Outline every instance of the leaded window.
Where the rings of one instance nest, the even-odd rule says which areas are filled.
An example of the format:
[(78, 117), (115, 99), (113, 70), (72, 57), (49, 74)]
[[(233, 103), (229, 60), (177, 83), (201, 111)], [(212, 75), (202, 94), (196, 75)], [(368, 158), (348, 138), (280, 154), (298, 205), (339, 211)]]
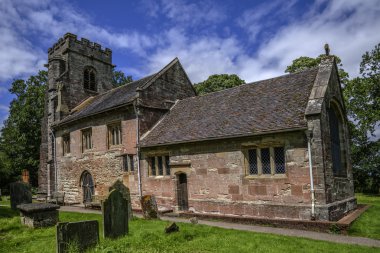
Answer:
[(344, 135), (342, 122), (338, 116), (335, 109), (332, 107), (328, 109), (329, 116), (330, 134), (331, 152), (332, 166), (333, 172), (335, 176), (346, 176), (345, 163), (345, 154), (343, 149), (344, 145)]
[(82, 130), (82, 152), (84, 152), (86, 150), (92, 149), (93, 146), (92, 141), (92, 132), (91, 128), (89, 129)]
[(148, 158), (149, 170), (150, 175), (153, 176), (169, 176), (170, 174), (170, 160), (169, 156), (153, 156)]
[(96, 74), (95, 69), (91, 68), (86, 68), (84, 71), (83, 80), (83, 84), (85, 89), (89, 90), (96, 91)]
[(132, 154), (128, 154), (128, 155), (123, 156), (124, 171), (131, 172), (135, 171), (134, 170), (134, 156)]
[(121, 123), (118, 123), (114, 124), (108, 125), (108, 140), (109, 146), (119, 145), (122, 143), (121, 128)]
[(285, 151), (284, 147), (269, 147), (267, 148), (261, 148), (249, 149), (247, 153), (247, 159), (248, 165), (247, 170), (247, 174), (252, 175), (265, 175), (284, 174), (286, 173), (285, 158)]
[(275, 173), (277, 174), (281, 174), (285, 173), (285, 155), (284, 148), (282, 147), (275, 147), (274, 150), (274, 155), (275, 169)]
[(63, 155), (65, 155), (69, 153), (70, 153), (70, 135), (68, 134), (63, 136), (62, 137), (62, 147)]
[(248, 150), (249, 168), (249, 174), (253, 175), (257, 175), (258, 173), (257, 158), (257, 154), (256, 149), (250, 149), (252, 150)]

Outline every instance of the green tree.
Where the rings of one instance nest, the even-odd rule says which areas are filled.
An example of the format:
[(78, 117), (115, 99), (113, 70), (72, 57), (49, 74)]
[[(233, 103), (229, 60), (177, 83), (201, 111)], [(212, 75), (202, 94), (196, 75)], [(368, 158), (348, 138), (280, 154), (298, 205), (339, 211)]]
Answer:
[(240, 79), (236, 74), (230, 74), (232, 75), (224, 74), (216, 74), (208, 77), (208, 79), (202, 82), (195, 84), (194, 85), (195, 91), (196, 89), (198, 95), (201, 95), (230, 88), (237, 86), (238, 86), (245, 83), (245, 81)]
[(0, 144), (1, 162), (0, 166), (4, 166), (0, 171), (8, 171), (8, 174), (5, 173), (0, 176), (6, 176), (10, 180), (15, 180), (20, 176), (23, 169), (28, 169), (30, 174), (30, 181), (32, 185), (37, 186), (37, 175), (39, 164), (39, 154), (41, 138), (41, 122), (44, 112), (44, 101), (47, 79), (47, 71), (40, 71), (38, 75), (29, 77), (26, 81), (20, 79), (13, 81), (12, 85), (9, 91), (16, 97), (11, 101), (9, 115), (8, 119), (4, 121), (4, 126), (1, 130)]
[(375, 128), (380, 126), (380, 43), (370, 52), (366, 52), (362, 57), (362, 61), (360, 65), (360, 76), (355, 78), (347, 83), (344, 90), (344, 94), (347, 106), (347, 110), (350, 118), (355, 122), (353, 129), (352, 140), (352, 157), (356, 187), (359, 190), (365, 192), (378, 193), (380, 188), (380, 136), (374, 136)]
[(118, 70), (114, 70), (113, 73), (112, 81), (113, 87), (118, 87), (128, 83), (133, 82), (133, 80), (132, 76), (125, 76), (125, 75), (122, 71)]
[[(317, 67), (320, 63), (323, 58), (327, 56), (323, 54), (315, 58), (313, 58), (302, 56), (294, 60), (293, 61), (291, 65), (287, 66), (286, 70), (284, 71), (287, 73), (296, 73), (309, 68)], [(348, 80), (349, 76), (347, 72), (343, 70), (343, 65), (340, 58), (337, 56), (333, 55), (335, 58), (336, 63), (338, 67), (338, 72), (340, 79), (343, 84), (346, 84)]]

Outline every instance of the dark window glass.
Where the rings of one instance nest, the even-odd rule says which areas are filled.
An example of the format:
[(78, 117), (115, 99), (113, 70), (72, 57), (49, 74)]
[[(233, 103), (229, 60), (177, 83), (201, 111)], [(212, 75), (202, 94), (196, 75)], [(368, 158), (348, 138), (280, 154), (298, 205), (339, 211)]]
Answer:
[(155, 157), (151, 157), (150, 160), (151, 172), (154, 177), (156, 174), (155, 159)]
[(158, 156), (157, 158), (158, 162), (158, 175), (163, 175), (163, 165), (162, 156)]
[(166, 175), (170, 175), (170, 160), (169, 156), (165, 156), (166, 171)]
[(250, 149), (252, 150), (248, 150), (249, 169), (249, 174), (253, 175), (257, 175), (258, 173), (257, 160), (257, 156), (256, 149)]
[(264, 148), (262, 149), (261, 150), (261, 154), (262, 172), (264, 174), (271, 174), (270, 156), (270, 153), (269, 148)]
[(274, 148), (275, 172), (277, 174), (284, 174), (285, 172), (285, 155), (284, 148), (282, 147), (276, 147)]
[(334, 175), (340, 175), (342, 170), (341, 167), (341, 149), (340, 145), (339, 126), (339, 121), (335, 112), (332, 108), (330, 109), (329, 110), (330, 131), (331, 145), (331, 151), (332, 159), (333, 171)]

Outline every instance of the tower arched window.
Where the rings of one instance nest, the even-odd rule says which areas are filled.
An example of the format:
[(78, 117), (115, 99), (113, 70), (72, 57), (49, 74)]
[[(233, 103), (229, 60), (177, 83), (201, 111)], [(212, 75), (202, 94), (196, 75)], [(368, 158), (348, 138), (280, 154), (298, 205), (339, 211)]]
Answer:
[(346, 160), (346, 147), (344, 127), (344, 119), (341, 112), (338, 107), (335, 103), (331, 103), (329, 109), (328, 107), (328, 111), (330, 130), (331, 151), (332, 167), (334, 176), (346, 177), (346, 169), (347, 165)]
[(94, 68), (92, 68), (88, 67), (90, 68), (85, 68), (84, 72), (83, 83), (85, 89), (93, 91), (96, 91), (96, 72)]

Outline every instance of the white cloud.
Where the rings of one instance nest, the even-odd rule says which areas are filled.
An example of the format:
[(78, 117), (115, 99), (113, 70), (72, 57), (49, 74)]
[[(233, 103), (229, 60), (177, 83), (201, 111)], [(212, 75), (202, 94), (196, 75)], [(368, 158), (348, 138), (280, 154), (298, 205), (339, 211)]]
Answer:
[[(256, 42), (260, 45), (258, 50), (254, 53), (248, 53), (247, 49), (234, 37), (223, 38), (217, 35), (199, 36), (188, 36), (185, 29), (174, 28), (165, 34), (166, 40), (165, 46), (158, 48), (153, 57), (149, 58), (151, 70), (156, 70), (161, 67), (175, 56), (179, 56), (193, 82), (199, 82), (214, 73), (235, 73), (248, 82), (272, 77), (283, 74), (286, 67), (296, 58), (300, 56), (316, 57), (324, 52), (323, 47), (325, 43), (330, 43), (331, 53), (339, 56), (342, 60), (345, 69), (353, 76), (357, 76), (362, 54), (375, 46), (380, 40), (378, 33), (380, 29), (380, 7), (375, 0), (361, 1), (349, 1), (338, 0), (334, 1), (317, 1), (310, 10), (298, 19), (293, 20), (268, 38), (257, 38)], [(267, 10), (262, 9), (252, 21), (257, 25), (256, 21), (269, 14)], [(247, 26), (247, 34), (251, 32), (250, 27)], [(273, 10), (273, 6), (269, 5), (269, 10)], [(286, 9), (280, 11), (286, 13)]]
[(174, 0), (163, 0), (159, 1), (153, 0), (146, 0), (142, 2), (143, 8), (144, 6), (144, 11), (148, 10), (148, 14), (153, 17), (160, 17), (163, 15), (167, 18), (174, 22), (173, 25), (176, 26), (185, 27), (208, 25), (218, 23), (222, 21), (226, 18), (224, 11), (221, 6), (218, 2), (206, 1), (208, 0), (202, 1)]

